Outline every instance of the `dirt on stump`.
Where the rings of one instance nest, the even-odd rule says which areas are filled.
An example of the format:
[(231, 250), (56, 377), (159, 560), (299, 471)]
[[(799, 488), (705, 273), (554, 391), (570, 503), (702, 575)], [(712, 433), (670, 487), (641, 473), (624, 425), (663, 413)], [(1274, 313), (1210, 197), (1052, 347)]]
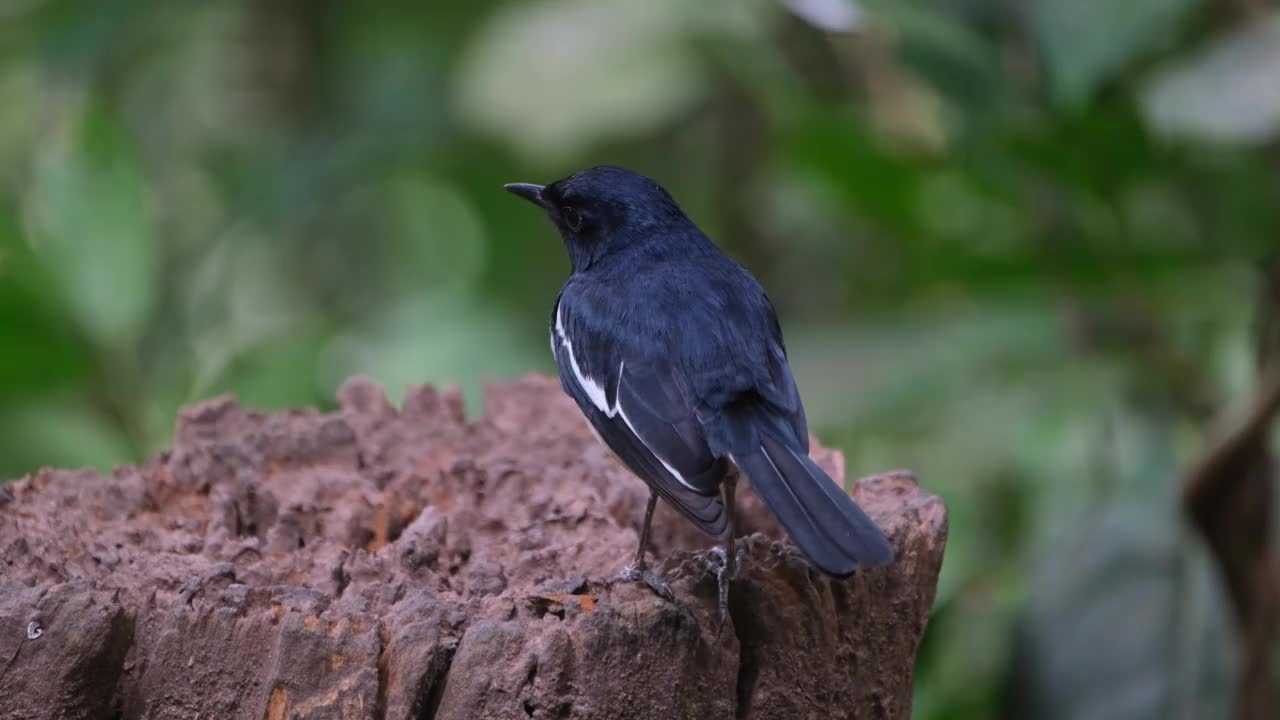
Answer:
[[(892, 540), (897, 562), (837, 581), (818, 574), (788, 542), (745, 482), (737, 506), (744, 561), (731, 595), (731, 618), (719, 626), (715, 580), (704, 551), (714, 543), (663, 503), (655, 518), (653, 562), (675, 591), (674, 604), (635, 584), (610, 580), (633, 556), (648, 489), (609, 454), (552, 378), (534, 376), (489, 389), (485, 418), (469, 424), (457, 393), (413, 390), (397, 412), (376, 384), (356, 378), (341, 388), (339, 411), (253, 412), (226, 396), (190, 407), (180, 415), (172, 449), (105, 477), (91, 470), (49, 470), (0, 486), (0, 718), (443, 719), (504, 718), (909, 718), (915, 656), (929, 615), (947, 533), (946, 509), (906, 472), (858, 481), (853, 495)], [(837, 479), (844, 477), (840, 454), (815, 447), (813, 457)]]

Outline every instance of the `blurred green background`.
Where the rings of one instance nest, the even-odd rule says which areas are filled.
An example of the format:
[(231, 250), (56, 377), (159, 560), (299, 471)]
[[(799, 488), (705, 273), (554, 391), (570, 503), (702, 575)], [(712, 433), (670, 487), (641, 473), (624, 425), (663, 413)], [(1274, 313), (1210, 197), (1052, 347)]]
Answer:
[(0, 478), (41, 467), (132, 462), (166, 445), (178, 406), (224, 391), (262, 407), (329, 406), (343, 377), (367, 372), (399, 396), (408, 383), (459, 383), (475, 411), (484, 381), (554, 368), (545, 340), (549, 307), (568, 267), (559, 241), (540, 214), (500, 190), (505, 181), (545, 182), (594, 163), (626, 164), (666, 184), (695, 220), (762, 280), (778, 307), (814, 428), (845, 451), (853, 475), (909, 466), (950, 506), (952, 527), (935, 616), (919, 661), (915, 718), (1223, 718), (1236, 684), (1236, 642), (1211, 559), (1180, 518), (1176, 488), (1213, 415), (1248, 395), (1253, 368), (1250, 328), (1261, 260), (1275, 247), (1280, 218), (1280, 18), (1270, 2), (1189, 0), (557, 0), (371, 4), (293, 0), (0, 0)]

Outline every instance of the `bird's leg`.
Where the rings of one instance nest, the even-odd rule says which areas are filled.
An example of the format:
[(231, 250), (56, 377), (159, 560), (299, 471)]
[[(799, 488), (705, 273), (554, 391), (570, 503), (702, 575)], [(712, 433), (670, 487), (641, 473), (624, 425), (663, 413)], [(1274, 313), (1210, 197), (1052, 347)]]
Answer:
[(651, 570), (647, 566), (645, 557), (653, 514), (654, 514), (658, 497), (657, 492), (651, 489), (640, 537), (639, 545), (634, 562), (624, 568), (618, 577), (624, 580), (642, 582), (658, 595), (669, 601), (674, 600), (669, 586)]
[(658, 497), (656, 490), (651, 489), (647, 504), (638, 547), (635, 561), (635, 565), (642, 570), (645, 568), (645, 556), (651, 527), (652, 517), (656, 509), (656, 504)]
[(736, 574), (735, 531), (735, 495), (738, 472), (736, 468), (732, 468), (724, 477), (723, 484), (725, 505), (728, 516), (726, 545), (723, 565), (717, 570), (718, 604), (720, 620), (722, 624), (728, 616), (728, 597), (730, 585)]

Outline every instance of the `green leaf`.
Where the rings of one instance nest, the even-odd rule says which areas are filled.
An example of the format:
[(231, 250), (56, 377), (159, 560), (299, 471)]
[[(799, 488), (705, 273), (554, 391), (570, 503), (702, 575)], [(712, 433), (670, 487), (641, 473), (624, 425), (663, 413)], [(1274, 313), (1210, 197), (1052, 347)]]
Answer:
[(45, 307), (16, 284), (4, 282), (4, 272), (0, 268), (0, 347), (5, 349), (0, 355), (0, 399), (7, 403), (22, 397), (44, 393), (67, 385), (85, 377), (91, 366), (85, 347), (65, 326), (61, 317), (49, 313)]
[(124, 348), (138, 338), (153, 307), (155, 247), (146, 206), (144, 180), (122, 129), (110, 117), (89, 110), (45, 141), (38, 152), (33, 180), (24, 198), (28, 238), (66, 305), (88, 335), (105, 348)]
[(1280, 30), (1280, 12), (1265, 20), (1239, 28), (1219, 38), (1201, 52), (1170, 65), (1152, 78), (1142, 92), (1142, 105), (1148, 123), (1159, 135), (1232, 143), (1260, 143), (1274, 137), (1280, 126)]
[(38, 135), (38, 119), (32, 111), (28, 100), (39, 92), (40, 78), (33, 63), (12, 63), (0, 68), (0, 178), (19, 177), (20, 168), (25, 168), (27, 159)]
[(458, 384), (464, 393), (469, 411), (474, 414), (482, 408), (484, 386), (487, 382), (519, 376), (533, 369), (549, 371), (552, 357), (541, 342), (531, 347), (513, 333), (511, 323), (481, 302), (463, 297), (453, 298), (424, 293), (387, 307), (377, 323), (358, 331), (338, 335), (321, 355), (320, 370), (322, 384), (332, 394), (346, 377), (357, 374), (369, 375), (384, 385), (392, 402), (399, 402), (408, 387), (430, 381), (437, 385)]
[(504, 5), (469, 44), (455, 83), (458, 107), (465, 121), (506, 140), (530, 157), (545, 162), (581, 151), (599, 142), (633, 137), (649, 132), (689, 108), (707, 90), (706, 68), (698, 59), (691, 41), (695, 32), (706, 27), (722, 34), (753, 24), (755, 3), (689, 3), (678, 0), (655, 0), (640, 3), (623, 0), (546, 0)]
[(246, 407), (281, 409), (300, 406), (331, 405), (335, 396), (332, 387), (322, 394), (319, 383), (317, 363), (322, 344), (320, 339), (305, 330), (293, 332), (290, 337), (260, 348), (238, 360), (208, 394), (227, 392), (235, 394)]
[(1031, 22), (1042, 52), (1051, 93), (1055, 101), (1067, 107), (1081, 107), (1101, 84), (1117, 76), (1134, 60), (1169, 43), (1182, 19), (1198, 5), (1198, 0), (1128, 0), (1122, 3), (1111, 0), (1034, 0), (1031, 4)]
[(119, 427), (84, 405), (56, 400), (46, 400), (35, 404), (6, 408), (6, 414), (0, 416), (0, 482), (43, 467), (76, 468), (90, 466), (107, 473), (114, 465), (136, 460), (131, 446)]
[(247, 226), (223, 237), (221, 242), (193, 264), (194, 270), (185, 282), (185, 300), (182, 317), (190, 345), (193, 399), (209, 394), (224, 381), (224, 375), (236, 364), (242, 362), (255, 363), (254, 356), (284, 337), (298, 343), (305, 329), (313, 325), (314, 315), (306, 297), (299, 296), (295, 285), (289, 281), (289, 260), (272, 250), (270, 238), (257, 229)]
[(853, 214), (895, 233), (910, 237), (920, 232), (921, 219), (916, 212), (915, 202), (927, 170), (918, 163), (894, 153), (880, 143), (872, 131), (863, 122), (829, 113), (811, 112), (797, 118), (794, 123), (783, 129), (780, 139), (786, 158), (797, 171), (831, 190)]
[(20, 234), (15, 216), (0, 204), (0, 349), (0, 404), (12, 403), (29, 397), (48, 393), (85, 378), (91, 370), (91, 358), (83, 338), (76, 335), (56, 301), (45, 292), (44, 276)]

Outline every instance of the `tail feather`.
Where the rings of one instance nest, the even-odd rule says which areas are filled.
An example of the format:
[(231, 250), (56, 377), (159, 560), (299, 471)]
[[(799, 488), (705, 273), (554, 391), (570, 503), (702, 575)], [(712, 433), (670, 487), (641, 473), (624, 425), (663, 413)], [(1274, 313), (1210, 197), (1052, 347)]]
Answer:
[(848, 576), (860, 567), (884, 565), (893, 561), (893, 552), (882, 532), (860, 507), (805, 454), (798, 451), (766, 429), (761, 429), (755, 448), (745, 453), (735, 453), (732, 459), (746, 475), (791, 539), (814, 564), (825, 573), (839, 577)]

